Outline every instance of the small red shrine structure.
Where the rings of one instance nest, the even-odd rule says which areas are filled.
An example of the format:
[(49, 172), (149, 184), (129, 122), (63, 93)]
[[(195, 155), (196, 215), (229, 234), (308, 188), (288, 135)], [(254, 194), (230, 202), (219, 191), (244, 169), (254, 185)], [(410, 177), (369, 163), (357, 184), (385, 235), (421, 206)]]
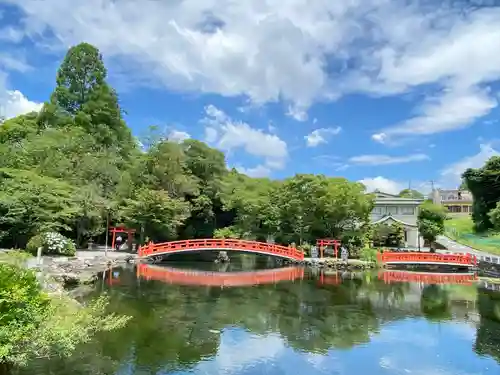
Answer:
[(335, 239), (318, 239), (316, 242), (316, 246), (317, 246), (320, 252), (320, 258), (323, 258), (324, 253), (324, 249), (328, 246), (333, 246), (336, 259), (338, 256), (338, 249), (340, 246), (340, 241)]
[(112, 232), (112, 249), (115, 249), (115, 245), (116, 239), (117, 234), (127, 234), (127, 242), (130, 246), (133, 240), (133, 237), (136, 231), (135, 229), (128, 228), (121, 226), (117, 227), (110, 227), (109, 230), (111, 234)]

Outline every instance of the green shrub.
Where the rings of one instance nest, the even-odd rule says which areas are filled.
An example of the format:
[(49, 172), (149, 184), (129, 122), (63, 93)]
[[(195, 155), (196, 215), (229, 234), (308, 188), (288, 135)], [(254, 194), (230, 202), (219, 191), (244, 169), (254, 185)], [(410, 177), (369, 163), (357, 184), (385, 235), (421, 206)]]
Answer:
[(21, 349), (35, 336), (42, 322), (48, 317), (49, 309), (49, 299), (47, 295), (43, 293), (34, 273), (15, 265), (5, 263), (0, 265), (0, 297), (2, 314), (0, 314), (0, 359), (0, 363), (18, 363), (23, 362), (27, 359)]
[(56, 232), (47, 232), (42, 234), (33, 236), (30, 240), (27, 245), (27, 251), (31, 252), (32, 254), (36, 255), (39, 247), (42, 247), (42, 254), (49, 255), (62, 255), (71, 256), (75, 255), (76, 251), (76, 247), (73, 241), (60, 234)]
[(0, 320), (0, 370), (7, 370), (14, 366), (26, 365), (29, 361), (38, 358), (67, 357), (72, 355), (79, 344), (87, 342), (98, 332), (109, 331), (125, 326), (130, 317), (109, 314), (107, 310), (107, 299), (102, 297), (84, 306), (64, 295), (60, 297), (48, 296), (42, 289), (33, 271), (12, 264), (0, 263), (0, 305), (1, 309)]
[(213, 236), (214, 238), (219, 239), (237, 239), (241, 238), (241, 233), (240, 233), (233, 227), (223, 227), (225, 228), (220, 228), (215, 230)]
[(306, 242), (302, 243), (304, 244), (298, 246), (297, 249), (302, 251), (306, 257), (310, 256), (311, 255), (311, 251), (312, 245)]
[(377, 262), (377, 249), (371, 248), (362, 248), (359, 254), (359, 258), (364, 261), (373, 262)]

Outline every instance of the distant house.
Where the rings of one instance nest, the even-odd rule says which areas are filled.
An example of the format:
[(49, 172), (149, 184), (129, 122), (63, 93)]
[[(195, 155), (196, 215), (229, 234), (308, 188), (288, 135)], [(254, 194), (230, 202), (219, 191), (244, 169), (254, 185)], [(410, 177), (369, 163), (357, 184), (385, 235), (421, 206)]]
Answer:
[(468, 215), (472, 213), (473, 199), (472, 195), (469, 191), (457, 189), (447, 190), (435, 189), (432, 194), (433, 203), (443, 205), (448, 211), (448, 212), (454, 216)]
[(375, 194), (374, 208), (371, 214), (371, 220), (372, 224), (380, 224), (382, 223), (390, 225), (396, 222), (402, 224), (405, 230), (405, 242), (408, 247), (413, 247), (417, 248), (424, 245), (423, 237), (419, 236), (417, 224), (418, 212), (419, 205), (424, 201), (423, 199), (411, 198), (404, 198), (394, 195), (377, 191)]

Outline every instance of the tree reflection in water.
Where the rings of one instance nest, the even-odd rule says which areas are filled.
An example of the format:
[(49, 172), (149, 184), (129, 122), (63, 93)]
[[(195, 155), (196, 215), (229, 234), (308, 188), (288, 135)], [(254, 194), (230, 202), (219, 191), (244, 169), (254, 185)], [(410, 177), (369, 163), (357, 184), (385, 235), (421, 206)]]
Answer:
[[(453, 307), (446, 285), (427, 285), (422, 289), (414, 284), (402, 283), (388, 284), (369, 274), (360, 274), (337, 285), (318, 285), (318, 280), (314, 277), (276, 284), (229, 288), (173, 285), (155, 281), (136, 280), (134, 270), (122, 270), (120, 284), (107, 288), (111, 300), (110, 311), (132, 316), (132, 321), (125, 329), (100, 336), (80, 349), (80, 354), (63, 363), (59, 361), (41, 361), (25, 372), (62, 375), (61, 369), (71, 368), (71, 374), (111, 374), (124, 366), (131, 369), (129, 373), (151, 373), (186, 370), (205, 359), (213, 358), (217, 353), (220, 343), (221, 332), (228, 327), (240, 327), (257, 334), (278, 333), (288, 345), (296, 350), (312, 353), (324, 353), (331, 349), (347, 349), (370, 341), (370, 337), (378, 332), (385, 322), (413, 316), (421, 316), (432, 321), (451, 319)], [(479, 309), (482, 315), (476, 345), (477, 352), (493, 355), (491, 347), (498, 348), (500, 333), (499, 320), (493, 323), (491, 300), (481, 302), (486, 296), (482, 291), (479, 295)]]

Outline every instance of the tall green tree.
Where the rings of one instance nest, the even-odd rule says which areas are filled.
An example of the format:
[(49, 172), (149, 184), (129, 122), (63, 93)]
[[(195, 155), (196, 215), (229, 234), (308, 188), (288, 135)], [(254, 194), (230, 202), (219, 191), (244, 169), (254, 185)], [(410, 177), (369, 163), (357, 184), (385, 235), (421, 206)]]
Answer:
[(70, 114), (75, 115), (81, 110), (83, 105), (90, 101), (92, 95), (104, 85), (107, 74), (101, 55), (98, 49), (92, 45), (87, 43), (82, 43), (72, 47), (68, 51), (57, 73), (55, 90), (51, 96), (50, 102)]
[(463, 174), (463, 178), (469, 190), (472, 194), (474, 199), (472, 216), (475, 226), (478, 231), (483, 231), (494, 227), (488, 212), (495, 209), (496, 205), (500, 200), (500, 157), (494, 156), (487, 161), (483, 167), (475, 169), (467, 169)]
[(447, 212), (443, 206), (434, 204), (431, 202), (424, 202), (419, 208), (418, 218), (417, 223), (419, 231), (422, 236), (430, 245), (431, 251), (435, 251), (435, 241), (438, 235), (444, 234), (444, 223), (446, 219)]
[(181, 199), (176, 199), (169, 196), (168, 192), (161, 190), (153, 190), (146, 188), (142, 188), (136, 192), (132, 198), (126, 199), (124, 203), (120, 208), (120, 216), (127, 225), (133, 228), (137, 228), (141, 234), (141, 242), (143, 242), (144, 236), (158, 240), (172, 240), (176, 238), (179, 230), (189, 215), (189, 204), (185, 201)]
[(214, 232), (218, 225), (218, 219), (222, 214), (222, 204), (219, 197), (224, 176), (228, 173), (224, 154), (220, 151), (210, 147), (204, 143), (196, 140), (188, 139), (183, 142), (182, 146), (186, 159), (186, 165), (187, 171), (193, 178), (197, 185), (197, 191), (191, 194), (187, 194), (187, 198), (191, 205), (191, 215), (186, 222), (183, 235), (186, 237), (205, 238), (213, 236)]
[(126, 154), (135, 146), (129, 129), (123, 120), (122, 113), (115, 90), (106, 83), (107, 72), (100, 53), (97, 48), (87, 43), (82, 43), (69, 49), (57, 73), (55, 89), (51, 96), (50, 103), (46, 103), (40, 114), (39, 123), (47, 124), (54, 126), (79, 126), (94, 137), (96, 144), (106, 147), (116, 147), (122, 154)]

